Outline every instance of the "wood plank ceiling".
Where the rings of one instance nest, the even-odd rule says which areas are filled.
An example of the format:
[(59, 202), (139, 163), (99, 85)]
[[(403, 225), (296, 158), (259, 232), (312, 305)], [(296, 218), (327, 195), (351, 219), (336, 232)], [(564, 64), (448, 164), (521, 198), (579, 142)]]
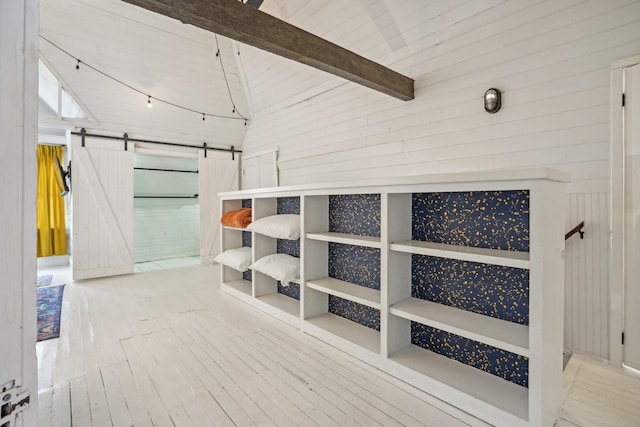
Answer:
[[(117, 0), (58, 0), (41, 2), (41, 35), (83, 62), (77, 71), (75, 60), (45, 40), (40, 40), (40, 57), (97, 122), (85, 124), (88, 128), (122, 132), (128, 132), (130, 136), (141, 136), (191, 141), (199, 141), (228, 146), (241, 144), (247, 129), (241, 115), (250, 119), (251, 113), (238, 67), (237, 50), (229, 39), (132, 6)], [(143, 92), (139, 93), (102, 75), (84, 63)], [(158, 101), (165, 100), (196, 111), (190, 112)], [(153, 108), (147, 108), (148, 97), (144, 94), (152, 95)], [(208, 114), (230, 117), (240, 120), (216, 118)], [(219, 46), (220, 56), (215, 56)], [(202, 112), (207, 114), (203, 122)]]
[[(248, 128), (243, 120), (219, 119), (207, 116), (204, 122), (201, 113), (188, 112), (153, 100), (153, 108), (147, 108), (147, 94), (200, 112), (238, 118), (237, 112), (250, 119), (256, 114), (310, 99), (319, 94), (346, 84), (353, 84), (341, 78), (207, 31), (117, 0), (57, 0), (41, 2), (41, 35), (84, 62), (140, 90), (142, 94), (114, 82), (83, 64), (76, 70), (76, 61), (43, 39), (40, 40), (41, 57), (69, 90), (98, 123), (74, 123), (87, 128), (129, 133), (131, 137), (141, 136), (241, 146)], [(403, 36), (394, 21), (394, 11), (389, 0), (380, 0), (349, 2), (348, 6), (339, 11), (324, 7), (322, 0), (311, 0), (295, 7), (283, 0), (271, 0), (260, 4), (260, 10), (383, 65), (394, 64), (394, 52), (404, 48)], [(317, 34), (315, 21), (331, 20), (333, 30)], [(410, 67), (392, 65), (393, 70), (410, 75)], [(225, 82), (220, 59), (227, 77)], [(219, 45), (220, 57), (215, 56)]]
[(414, 83), (412, 79), (339, 46), (281, 20), (235, 0), (123, 0), (163, 15), (175, 18), (186, 24), (191, 24), (302, 63), (336, 75), (405, 101), (412, 100), (414, 96)]

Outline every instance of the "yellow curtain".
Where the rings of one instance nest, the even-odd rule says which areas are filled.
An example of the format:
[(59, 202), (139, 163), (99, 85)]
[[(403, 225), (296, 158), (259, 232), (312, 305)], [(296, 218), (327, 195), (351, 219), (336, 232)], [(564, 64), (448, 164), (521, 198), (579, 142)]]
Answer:
[(56, 162), (56, 156), (63, 162), (63, 152), (61, 146), (54, 146), (38, 145), (37, 159), (38, 163), (37, 206), (37, 227), (38, 231), (37, 256), (42, 257), (67, 254), (66, 227), (65, 220), (64, 197), (60, 196), (61, 191), (58, 177), (59, 171)]

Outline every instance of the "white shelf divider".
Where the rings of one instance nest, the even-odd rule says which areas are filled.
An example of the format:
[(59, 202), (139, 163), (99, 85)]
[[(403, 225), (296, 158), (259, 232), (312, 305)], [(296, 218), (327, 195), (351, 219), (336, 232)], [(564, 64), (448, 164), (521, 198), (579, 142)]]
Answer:
[(381, 296), (379, 290), (374, 289), (329, 277), (324, 277), (317, 279), (307, 281), (307, 287), (332, 295), (358, 303), (379, 310), (381, 309)]
[(394, 251), (416, 254), (489, 264), (525, 269), (530, 269), (529, 252), (524, 252), (490, 249), (437, 243), (411, 240), (411, 241), (394, 242), (390, 244), (390, 249)]
[(391, 355), (390, 360), (412, 370), (423, 374), (433, 379), (511, 414), (521, 420), (528, 420), (528, 389), (516, 384), (447, 357), (427, 350), (415, 345), (411, 344)]
[[(306, 319), (308, 323), (315, 326), (321, 330), (336, 336), (376, 354), (380, 354), (380, 332), (376, 331), (372, 329), (331, 313), (326, 313), (318, 316)], [(329, 342), (333, 341), (330, 336), (325, 335), (318, 337)], [(313, 331), (306, 330), (313, 335), (324, 335)]]
[(307, 233), (306, 236), (308, 239), (322, 241), (367, 247), (376, 248), (381, 248), (381, 238), (379, 237), (357, 235), (331, 232), (323, 232), (319, 233)]
[(524, 356), (529, 358), (529, 330), (527, 326), (475, 313), (433, 302), (416, 298), (408, 298), (390, 307), (391, 314), (432, 327), (467, 338), (501, 349)]

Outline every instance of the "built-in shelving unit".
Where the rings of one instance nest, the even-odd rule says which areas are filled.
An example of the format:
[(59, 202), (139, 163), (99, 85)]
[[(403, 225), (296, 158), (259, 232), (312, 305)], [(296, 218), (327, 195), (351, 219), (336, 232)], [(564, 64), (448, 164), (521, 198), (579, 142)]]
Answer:
[[(298, 209), (301, 216), (301, 238), (299, 243), (283, 242), (251, 232), (254, 261), (267, 254), (288, 251), (301, 258), (301, 277), (286, 292), (271, 278), (255, 272), (250, 281), (224, 267), (221, 273), (223, 290), (308, 333), (496, 426), (552, 426), (560, 400), (562, 363), (563, 222), (555, 200), (560, 196), (563, 176), (549, 169), (528, 170), (429, 176), (352, 183), (289, 187), (220, 194), (222, 213), (251, 203), (254, 219)], [(246, 230), (222, 227), (223, 250), (247, 245)]]

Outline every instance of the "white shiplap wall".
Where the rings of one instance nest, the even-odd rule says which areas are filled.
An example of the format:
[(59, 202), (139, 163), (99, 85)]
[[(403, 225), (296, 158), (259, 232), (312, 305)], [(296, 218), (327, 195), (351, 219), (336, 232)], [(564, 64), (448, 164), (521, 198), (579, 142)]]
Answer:
[(585, 221), (584, 238), (580, 239), (578, 233), (565, 242), (565, 349), (596, 355), (603, 358), (609, 358), (609, 255), (609, 195), (605, 192), (593, 193), (573, 193), (567, 194), (568, 209), (565, 229), (569, 230), (582, 221)]
[[(608, 232), (609, 132), (610, 62), (640, 53), (640, 2), (633, 0), (509, 0), (473, 1), (374, 0), (343, 3), (339, 0), (281, 1), (266, 2), (260, 9), (415, 79), (415, 101), (403, 102), (341, 79), (246, 46), (240, 46), (242, 62), (255, 114), (243, 144), (244, 155), (279, 147), (280, 185), (475, 170), (548, 166), (570, 173), (573, 183), (568, 187), (571, 216), (592, 215), (586, 225), (598, 231), (581, 241), (567, 243), (567, 347), (607, 358), (607, 318), (606, 311), (608, 246), (604, 233)], [(492, 116), (483, 111), (482, 95), (490, 86), (503, 90), (503, 109)]]

